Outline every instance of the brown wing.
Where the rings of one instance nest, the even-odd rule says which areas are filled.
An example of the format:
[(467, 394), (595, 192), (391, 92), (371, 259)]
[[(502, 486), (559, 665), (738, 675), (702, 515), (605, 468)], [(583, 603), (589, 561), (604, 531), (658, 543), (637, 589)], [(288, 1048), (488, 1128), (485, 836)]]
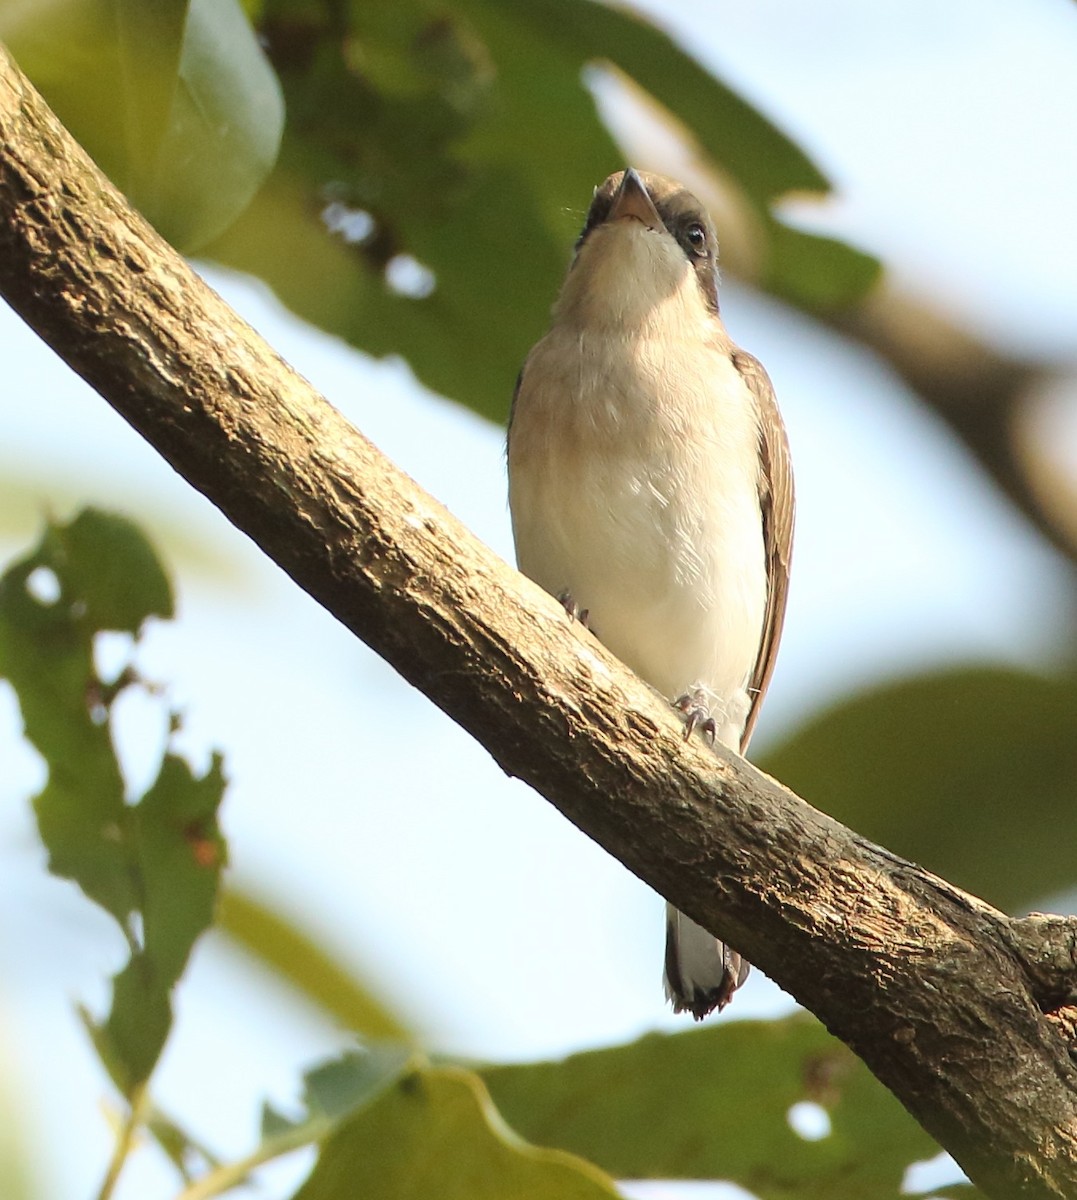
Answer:
[(758, 402), (760, 411), (760, 443), (761, 467), (759, 489), (768, 585), (763, 631), (757, 660), (750, 683), (751, 705), (741, 740), (741, 754), (746, 752), (773, 672), (785, 614), (794, 531), (794, 485), (787, 437), (770, 379), (761, 364), (749, 354), (738, 350), (733, 353), (733, 363)]

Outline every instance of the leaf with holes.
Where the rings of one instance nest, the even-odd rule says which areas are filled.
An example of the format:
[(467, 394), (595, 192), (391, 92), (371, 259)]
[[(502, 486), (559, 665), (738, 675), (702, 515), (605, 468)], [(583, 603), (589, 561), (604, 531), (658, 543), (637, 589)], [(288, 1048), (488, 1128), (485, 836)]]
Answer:
[(292, 1120), (266, 1104), (263, 1109), (261, 1158), (275, 1157), (297, 1146), (325, 1140), (339, 1128), (344, 1121), (372, 1102), (413, 1067), (414, 1050), (399, 1043), (384, 1042), (372, 1044), (319, 1064), (305, 1073), (303, 1081), (302, 1114)]
[(111, 1012), (102, 1024), (93, 1028), (94, 1039), (117, 1085), (128, 1094), (150, 1075), (171, 1026), (170, 993), (185, 965), (193, 943), (210, 922), (225, 851), (215, 820), (224, 785), (219, 759), (201, 779), (175, 754), (164, 752), (157, 777), (137, 804), (128, 803), (123, 775), (113, 747), (111, 724), (116, 696), (139, 682), (130, 665), (115, 678), (102, 678), (95, 663), (95, 644), (100, 633), (121, 631), (132, 638), (132, 651), (147, 619), (172, 616), (171, 585), (144, 535), (126, 519), (88, 508), (68, 524), (50, 523), (38, 547), (0, 578), (0, 674), (12, 683), (20, 704), (26, 735), (47, 762), (49, 780), (33, 804), (52, 873), (74, 881), (118, 922), (130, 946), (130, 961), (115, 979)]
[[(524, 1138), (586, 1156), (617, 1178), (721, 1179), (733, 1182), (763, 1200), (894, 1200), (909, 1165), (936, 1156), (938, 1147), (850, 1051), (830, 1036), (815, 1020), (802, 1013), (780, 1020), (721, 1023), (674, 1035), (650, 1035), (624, 1046), (581, 1053), (559, 1062), (489, 1067), (481, 1072), (502, 1115)], [(805, 1103), (822, 1119), (824, 1136), (810, 1139), (795, 1132), (789, 1113)]]

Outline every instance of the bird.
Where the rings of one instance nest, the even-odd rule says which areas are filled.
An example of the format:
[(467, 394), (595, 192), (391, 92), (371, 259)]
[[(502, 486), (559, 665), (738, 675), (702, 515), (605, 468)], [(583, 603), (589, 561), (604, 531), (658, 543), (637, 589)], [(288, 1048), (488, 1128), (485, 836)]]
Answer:
[[(676, 181), (629, 168), (611, 175), (596, 189), (546, 332), (526, 357), (513, 397), (507, 439), (509, 505), (518, 567), (581, 620), (608, 649), (681, 710), (686, 738), (694, 730), (742, 755), (747, 750), (774, 667), (786, 609), (794, 526), (794, 484), (787, 436), (769, 376), (759, 361), (733, 343), (720, 316), (717, 236), (706, 207)], [(674, 1010), (701, 1019), (726, 1005), (750, 972), (740, 955), (667, 902), (664, 991)]]

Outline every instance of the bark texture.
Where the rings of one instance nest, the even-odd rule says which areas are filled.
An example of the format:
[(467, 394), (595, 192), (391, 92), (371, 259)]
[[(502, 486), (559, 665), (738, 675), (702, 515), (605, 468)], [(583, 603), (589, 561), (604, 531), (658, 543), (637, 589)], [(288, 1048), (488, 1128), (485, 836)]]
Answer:
[(1065, 1010), (1077, 977), (1075, 923), (1057, 917), (1016, 921), (842, 827), (739, 759), (684, 740), (672, 711), (545, 595), (501, 561), (379, 453), (191, 272), (99, 174), (0, 49), (0, 292), (31, 326), (178, 470), (317, 600), (483, 743), (507, 772), (528, 781), (577, 825), (672, 902), (747, 955), (853, 1048), (991, 1197), (1077, 1197), (1077, 1079)]

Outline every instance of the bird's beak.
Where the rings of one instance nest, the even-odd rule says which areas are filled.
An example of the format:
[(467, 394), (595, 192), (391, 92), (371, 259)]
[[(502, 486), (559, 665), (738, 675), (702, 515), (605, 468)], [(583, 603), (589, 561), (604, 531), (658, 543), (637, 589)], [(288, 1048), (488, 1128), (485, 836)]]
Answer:
[(606, 221), (612, 221), (624, 218), (635, 218), (651, 229), (659, 229), (663, 227), (662, 219), (656, 209), (638, 173), (630, 167), (624, 173), (622, 180), (613, 201)]

